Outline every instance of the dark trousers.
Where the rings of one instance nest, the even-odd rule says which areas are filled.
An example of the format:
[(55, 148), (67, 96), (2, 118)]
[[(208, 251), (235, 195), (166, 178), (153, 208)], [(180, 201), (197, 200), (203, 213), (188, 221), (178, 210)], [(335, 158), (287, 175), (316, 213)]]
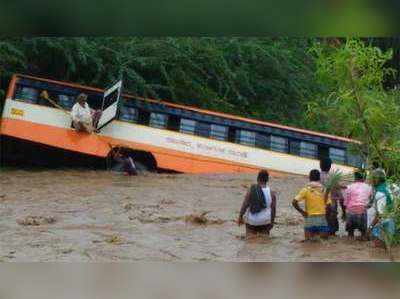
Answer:
[(335, 234), (339, 229), (338, 213), (336, 204), (334, 204), (329, 208), (327, 210), (326, 217), (329, 228), (331, 234)]
[(272, 224), (263, 225), (257, 226), (246, 224), (246, 236), (257, 234), (264, 234), (269, 235), (270, 231), (272, 228)]

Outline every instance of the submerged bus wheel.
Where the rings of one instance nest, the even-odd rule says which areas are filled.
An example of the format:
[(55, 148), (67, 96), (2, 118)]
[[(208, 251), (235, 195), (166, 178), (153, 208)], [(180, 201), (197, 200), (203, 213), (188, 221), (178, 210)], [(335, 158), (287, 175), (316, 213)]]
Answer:
[(114, 154), (119, 152), (123, 155), (128, 156), (132, 158), (138, 171), (149, 171), (153, 172), (157, 170), (157, 164), (156, 160), (152, 154), (153, 153), (122, 147), (114, 147), (110, 152), (107, 159), (107, 168), (116, 171), (123, 171), (123, 166), (118, 162), (113, 159)]

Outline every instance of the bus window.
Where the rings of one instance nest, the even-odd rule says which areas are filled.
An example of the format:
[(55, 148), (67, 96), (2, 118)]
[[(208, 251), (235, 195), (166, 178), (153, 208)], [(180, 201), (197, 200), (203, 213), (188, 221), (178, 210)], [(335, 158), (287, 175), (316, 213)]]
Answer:
[(204, 137), (210, 137), (210, 124), (201, 122), (197, 122), (195, 131), (196, 135)]
[(347, 155), (347, 163), (350, 165), (358, 168), (362, 168), (363, 162), (362, 158), (358, 155), (351, 153), (348, 150)]
[(268, 135), (263, 134), (259, 133), (256, 133), (256, 146), (261, 148), (268, 149), (270, 148), (270, 136)]
[(167, 115), (159, 113), (151, 113), (150, 118), (150, 125), (151, 127), (160, 128), (166, 128), (168, 117)]
[(132, 123), (137, 123), (138, 119), (138, 111), (136, 108), (130, 107), (122, 106), (120, 112), (119, 119), (123, 121), (134, 122)]
[(219, 140), (224, 141), (227, 139), (228, 129), (226, 126), (211, 124), (211, 128), (210, 135), (211, 138)]
[(180, 132), (190, 134), (195, 134), (196, 125), (196, 121), (188, 119), (181, 119), (180, 128)]
[(66, 95), (61, 94), (59, 95), (58, 96), (58, 103), (64, 108), (69, 110), (72, 109), (73, 106), (75, 102), (74, 98), (70, 97)]
[(316, 158), (318, 155), (318, 147), (317, 145), (312, 143), (300, 141), (300, 151), (299, 155), (303, 157), (314, 158)]
[(149, 125), (150, 116), (150, 112), (143, 110), (139, 109), (138, 122), (139, 124), (146, 125), (146, 126)]
[(329, 156), (332, 160), (333, 161), (339, 163), (344, 164), (346, 160), (346, 155), (345, 150), (331, 147), (329, 149)]
[(54, 106), (48, 99), (48, 98), (53, 100), (56, 102), (57, 102), (57, 98), (54, 93), (50, 93), (46, 91), (48, 90), (43, 90), (39, 92), (39, 95), (37, 100), (37, 104), (50, 107), (54, 107)]
[(242, 130), (238, 130), (236, 133), (236, 142), (242, 144), (246, 145), (255, 146), (255, 141), (256, 141), (255, 137), (256, 133), (251, 131)]
[(37, 102), (38, 94), (38, 90), (35, 89), (30, 87), (22, 87), (19, 93), (17, 93), (18, 100), (21, 100), (28, 103), (35, 103)]
[(272, 135), (271, 136), (271, 149), (275, 151), (280, 152), (287, 153), (288, 151), (288, 139), (283, 137)]
[(228, 130), (228, 141), (234, 143), (232, 142), (236, 142), (236, 130), (237, 132), (236, 128), (232, 127), (229, 127)]
[(295, 141), (291, 140), (289, 143), (289, 153), (291, 154), (300, 156), (301, 150), (301, 146), (299, 141)]
[(177, 116), (173, 115), (169, 115), (168, 119), (168, 123), (167, 127), (169, 130), (178, 131), (179, 131), (180, 125), (180, 118)]

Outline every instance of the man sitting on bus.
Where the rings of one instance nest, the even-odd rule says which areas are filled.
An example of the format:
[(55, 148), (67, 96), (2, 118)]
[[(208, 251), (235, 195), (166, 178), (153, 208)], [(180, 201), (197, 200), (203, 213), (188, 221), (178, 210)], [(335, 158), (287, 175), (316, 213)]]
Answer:
[(73, 127), (78, 131), (82, 131), (86, 132), (91, 133), (96, 130), (97, 124), (101, 115), (101, 111), (97, 110), (94, 110), (90, 108), (87, 102), (87, 94), (82, 93), (77, 96), (77, 101), (72, 108), (71, 113), (73, 123)]

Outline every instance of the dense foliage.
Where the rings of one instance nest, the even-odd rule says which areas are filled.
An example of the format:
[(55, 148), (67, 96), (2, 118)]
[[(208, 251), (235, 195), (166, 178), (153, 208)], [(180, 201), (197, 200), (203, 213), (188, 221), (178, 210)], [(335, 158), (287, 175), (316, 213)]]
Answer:
[(112, 38), (38, 38), (4, 39), (0, 42), (0, 75), (2, 79), (2, 90), (6, 87), (11, 74), (16, 72), (25, 73), (97, 86), (107, 86), (121, 76), (123, 77), (125, 90), (137, 95), (155, 98), (161, 98), (211, 109), (297, 125), (301, 124), (305, 100), (311, 97), (319, 87), (312, 79), (315, 66), (313, 57), (307, 50), (314, 42), (309, 39), (270, 38)]
[(317, 43), (311, 50), (315, 53), (317, 67), (316, 78), (323, 87), (322, 93), (316, 95), (316, 99), (309, 102), (306, 117), (310, 126), (316, 128), (340, 135), (352, 137), (362, 142), (358, 150), (370, 164), (377, 162), (381, 165), (392, 175), (400, 178), (400, 154), (395, 152), (399, 147), (400, 125), (400, 106), (398, 100), (400, 95), (397, 90), (385, 90), (384, 85), (384, 79), (395, 75), (395, 70), (385, 66), (392, 56), (392, 51), (383, 52), (377, 47), (366, 46), (363, 42), (356, 40), (349, 40), (340, 47), (324, 47)]

